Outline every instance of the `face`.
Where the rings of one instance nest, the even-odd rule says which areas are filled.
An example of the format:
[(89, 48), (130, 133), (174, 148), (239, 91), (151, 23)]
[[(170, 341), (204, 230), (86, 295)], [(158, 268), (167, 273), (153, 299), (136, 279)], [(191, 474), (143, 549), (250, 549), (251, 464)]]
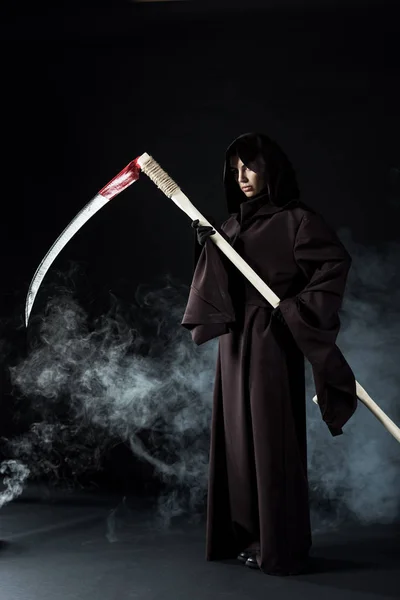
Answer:
[(256, 172), (247, 167), (238, 156), (232, 156), (230, 159), (230, 163), (231, 171), (236, 181), (247, 198), (253, 197), (263, 189), (265, 184), (265, 179), (262, 173)]

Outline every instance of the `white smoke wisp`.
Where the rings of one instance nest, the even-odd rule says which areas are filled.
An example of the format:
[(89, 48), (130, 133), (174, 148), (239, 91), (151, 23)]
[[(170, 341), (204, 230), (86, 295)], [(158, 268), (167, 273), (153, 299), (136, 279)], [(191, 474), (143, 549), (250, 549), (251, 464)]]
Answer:
[[(397, 521), (400, 516), (400, 448), (398, 443), (369, 410), (360, 402), (355, 413), (345, 427), (343, 435), (333, 438), (326, 427), (322, 426), (318, 407), (313, 407), (308, 401), (308, 434), (310, 491), (319, 500), (313, 514), (315, 530), (323, 530), (333, 527), (348, 519), (361, 523), (388, 523)], [(400, 350), (400, 244), (392, 242), (380, 247), (365, 247), (355, 242), (348, 230), (341, 230), (339, 235), (353, 259), (341, 314), (341, 329), (338, 339), (338, 344), (359, 382), (393, 421), (400, 424), (400, 412), (398, 398), (400, 387), (400, 374), (398, 368)], [(316, 392), (310, 387), (308, 394), (309, 399)], [(325, 504), (328, 508), (326, 513), (320, 508)]]
[(0, 494), (0, 508), (22, 494), (24, 487), (24, 481), (28, 478), (30, 471), (24, 464), (16, 460), (4, 460), (0, 466), (0, 474), (3, 475), (3, 484), (6, 488)]
[[(145, 338), (139, 329), (132, 329), (118, 311), (117, 305), (93, 327), (89, 326), (87, 316), (71, 296), (55, 297), (49, 303), (41, 325), (36, 347), (25, 360), (11, 370), (13, 385), (31, 400), (33, 407), (42, 420), (35, 423), (28, 433), (8, 443), (14, 454), (30, 466), (34, 456), (33, 474), (50, 476), (60, 480), (67, 464), (75, 475), (98, 467), (107, 448), (119, 442), (127, 444), (137, 459), (148, 462), (165, 485), (165, 495), (160, 496), (158, 510), (162, 522), (168, 524), (171, 514), (198, 513), (204, 501), (208, 471), (208, 431), (211, 414), (212, 383), (216, 357), (216, 344), (201, 349), (194, 345), (188, 332), (180, 326), (188, 288), (168, 282), (162, 289), (142, 289), (139, 293), (140, 309), (136, 320), (147, 333)], [(67, 422), (58, 416), (67, 406)], [(172, 496), (176, 507), (171, 506)]]

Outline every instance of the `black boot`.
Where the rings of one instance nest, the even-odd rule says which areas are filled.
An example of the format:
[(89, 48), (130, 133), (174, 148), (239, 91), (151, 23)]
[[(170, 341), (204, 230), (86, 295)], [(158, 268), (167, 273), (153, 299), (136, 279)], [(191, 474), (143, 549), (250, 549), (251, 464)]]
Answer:
[(255, 552), (256, 551), (247, 549), (243, 551), (237, 556), (237, 560), (238, 560), (244, 564), (248, 561), (247, 560), (255, 554)]
[(248, 568), (259, 569), (260, 568), (257, 561), (257, 553), (255, 552), (253, 552), (247, 559), (245, 563), (245, 566), (250, 567)]

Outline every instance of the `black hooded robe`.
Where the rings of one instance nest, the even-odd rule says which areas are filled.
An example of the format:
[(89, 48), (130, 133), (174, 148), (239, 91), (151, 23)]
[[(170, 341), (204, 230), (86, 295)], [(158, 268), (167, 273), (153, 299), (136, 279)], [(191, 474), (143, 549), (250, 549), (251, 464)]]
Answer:
[[(282, 300), (275, 310), (228, 260), (211, 241), (207, 240), (198, 260), (182, 325), (191, 330), (193, 339), (198, 345), (219, 335), (219, 345), (214, 389), (208, 490), (206, 560), (233, 558), (252, 543), (259, 544), (258, 564), (264, 573), (284, 575), (301, 571), (312, 543), (308, 495), (304, 355), (311, 361), (322, 416), (332, 435), (338, 435), (355, 410), (357, 401), (354, 375), (335, 343), (340, 326), (339, 313), (351, 259), (336, 235), (318, 214), (298, 200), (298, 191), (294, 173), (288, 160), (279, 147), (265, 136), (247, 134), (237, 139), (227, 150), (224, 176), (230, 217), (222, 226), (221, 232), (239, 253)], [(248, 166), (257, 153), (262, 154), (267, 168), (268, 193), (263, 192), (247, 201), (227, 169), (230, 155), (237, 153)], [(279, 310), (284, 320), (276, 319)]]

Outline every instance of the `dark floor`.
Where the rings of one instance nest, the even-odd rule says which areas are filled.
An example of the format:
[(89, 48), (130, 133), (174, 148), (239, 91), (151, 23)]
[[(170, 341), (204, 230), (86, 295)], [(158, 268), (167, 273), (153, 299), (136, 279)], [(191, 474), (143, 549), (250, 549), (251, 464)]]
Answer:
[(143, 501), (121, 502), (121, 498), (101, 495), (81, 494), (42, 497), (26, 495), (3, 508), (0, 513), (0, 600), (123, 600), (127, 599), (154, 600), (238, 599), (242, 600), (304, 598), (308, 600), (400, 598), (400, 525), (344, 528), (328, 534), (314, 534), (313, 559), (313, 572), (306, 575), (282, 578), (269, 576), (247, 568), (236, 561), (206, 562), (204, 558), (204, 524), (175, 523), (169, 531), (163, 531), (150, 515)]

